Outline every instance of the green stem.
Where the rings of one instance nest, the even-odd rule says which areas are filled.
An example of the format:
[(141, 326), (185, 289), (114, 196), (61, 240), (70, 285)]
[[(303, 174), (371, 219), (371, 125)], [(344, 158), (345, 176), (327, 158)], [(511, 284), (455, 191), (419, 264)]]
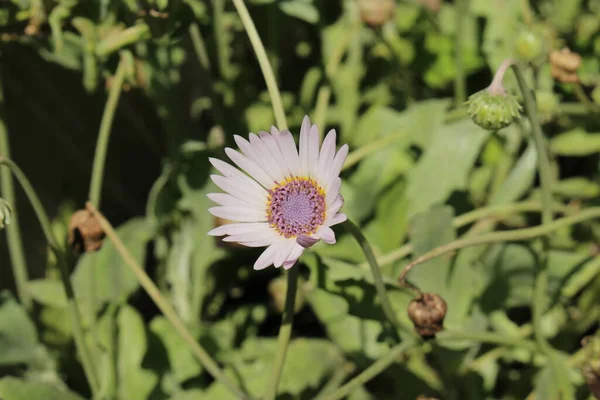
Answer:
[(411, 346), (406, 342), (402, 342), (391, 349), (389, 352), (347, 383), (332, 393), (317, 398), (317, 400), (336, 400), (341, 399), (349, 395), (354, 390), (361, 386), (375, 377), (383, 371), (390, 365), (399, 359), (404, 352)]
[(295, 305), (295, 301), (298, 281), (299, 267), (295, 266), (287, 272), (287, 287), (285, 303), (282, 319), (277, 341), (277, 346), (275, 359), (269, 382), (264, 398), (266, 400), (273, 400), (276, 398), (278, 385), (283, 371), (287, 351), (291, 336)]
[[(482, 219), (491, 217), (500, 218), (506, 215), (519, 212), (534, 212), (542, 210), (542, 203), (535, 201), (528, 201), (520, 203), (511, 203), (495, 205), (477, 209), (466, 213), (454, 218), (452, 222), (454, 228), (460, 228), (467, 225)], [(413, 249), (412, 244), (408, 243), (376, 259), (380, 266), (389, 264), (405, 257), (412, 253)], [(568, 207), (558, 204), (554, 206), (554, 211), (560, 213), (569, 213)], [(366, 268), (366, 263), (360, 266)]]
[[(29, 277), (21, 236), (20, 226), (17, 212), (12, 218), (11, 224), (6, 227), (6, 234), (8, 250), (16, 286), (18, 298), (27, 310), (31, 310), (33, 303), (32, 297), (28, 290), (27, 285)], [(5, 200), (14, 207), (16, 208), (16, 199), (13, 180), (10, 170), (0, 170), (0, 191)], [(0, 157), (10, 159), (10, 145), (9, 145), (7, 128), (3, 120), (3, 97), (2, 88), (0, 88)]]
[(362, 250), (369, 264), (374, 281), (374, 284), (381, 302), (383, 310), (387, 318), (394, 327), (399, 328), (411, 334), (415, 333), (411, 328), (402, 324), (398, 320), (389, 300), (378, 263), (370, 245), (358, 226), (349, 219), (343, 223), (345, 229), (351, 234), (361, 247)]
[(124, 47), (149, 38), (150, 36), (150, 30), (147, 24), (139, 24), (128, 28), (116, 34), (109, 36), (97, 43), (95, 54), (100, 57), (106, 56), (119, 50)]
[(379, 138), (364, 146), (351, 152), (348, 156), (343, 166), (342, 171), (352, 167), (364, 158), (374, 153), (403, 139), (406, 139), (408, 135), (408, 131), (402, 131), (389, 134)]
[(112, 226), (100, 212), (89, 202), (86, 205), (87, 209), (92, 213), (115, 248), (125, 262), (136, 276), (140, 284), (146, 292), (177, 332), (190, 348), (199, 361), (213, 377), (219, 381), (236, 396), (243, 399), (248, 398), (230, 378), (225, 375), (218, 365), (200, 344), (196, 340), (186, 327), (168, 301), (162, 294), (144, 270), (134, 259)]
[(75, 343), (80, 356), (85, 374), (93, 394), (97, 393), (100, 388), (100, 383), (95, 365), (92, 362), (89, 350), (85, 344), (84, 339), (82, 319), (70, 278), (69, 272), (67, 268), (66, 258), (56, 239), (52, 230), (50, 221), (35, 191), (23, 171), (12, 161), (0, 156), (0, 165), (5, 165), (10, 169), (22, 187), (35, 212), (49, 246), (56, 256), (68, 302), (68, 306), (73, 325)]
[(535, 342), (516, 336), (510, 336), (493, 332), (470, 332), (446, 330), (436, 335), (436, 340), (448, 341), (451, 340), (469, 340), (483, 343), (498, 344), (496, 345), (519, 347), (534, 351), (538, 350), (538, 346)]
[(324, 386), (320, 392), (314, 397), (318, 399), (322, 397), (333, 391), (342, 385), (347, 376), (353, 372), (355, 368), (354, 364), (347, 362), (337, 368), (336, 368), (333, 374), (328, 381)]
[(445, 254), (464, 248), (479, 245), (484, 245), (505, 242), (523, 241), (545, 236), (552, 232), (561, 228), (565, 227), (591, 219), (600, 218), (600, 207), (590, 207), (585, 210), (575, 214), (559, 219), (547, 224), (543, 224), (535, 227), (515, 230), (496, 232), (486, 234), (474, 237), (459, 239), (434, 249), (422, 255), (406, 265), (398, 279), (399, 283), (403, 283), (406, 276), (411, 269), (420, 264)]
[(466, 100), (466, 80), (464, 68), (464, 60), (465, 26), (466, 18), (468, 14), (468, 0), (457, 0), (455, 8), (456, 14), (456, 60), (455, 68), (456, 66), (455, 85), (455, 100), (456, 106), (462, 105)]
[(193, 47), (196, 54), (199, 62), (202, 67), (205, 71), (210, 71), (211, 67), (210, 63), (210, 59), (207, 52), (206, 47), (199, 28), (197, 23), (192, 23), (189, 28), (189, 31)]
[(285, 112), (275, 76), (267, 55), (263, 44), (259, 36), (254, 23), (243, 0), (232, 0), (244, 26), (257, 58), (263, 75), (265, 80), (274, 111), (276, 122), (280, 130), (287, 129), (287, 125), (285, 116)]
[(118, 66), (112, 83), (102, 118), (96, 146), (90, 185), (89, 194), (89, 199), (96, 207), (100, 207), (102, 184), (104, 170), (111, 129), (125, 76), (126, 69), (124, 61), (121, 61)]

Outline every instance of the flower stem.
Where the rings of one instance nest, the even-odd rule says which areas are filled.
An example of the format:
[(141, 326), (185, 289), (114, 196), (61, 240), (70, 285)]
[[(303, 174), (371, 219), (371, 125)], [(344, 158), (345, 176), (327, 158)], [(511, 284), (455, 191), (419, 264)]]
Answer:
[(263, 399), (268, 400), (273, 400), (276, 398), (278, 385), (283, 371), (285, 359), (287, 354), (287, 350), (291, 336), (297, 286), (298, 281), (299, 267), (297, 266), (290, 269), (287, 273), (287, 287), (285, 303), (281, 324), (278, 336), (275, 360), (267, 389)]
[[(32, 297), (27, 288), (27, 283), (29, 276), (21, 236), (18, 214), (14, 214), (12, 221), (6, 228), (6, 234), (8, 250), (16, 286), (18, 298), (27, 310), (31, 310), (33, 303)], [(13, 180), (10, 170), (2, 170), (0, 173), (0, 191), (5, 200), (16, 208), (16, 199)], [(0, 157), (10, 158), (10, 147), (8, 137), (7, 128), (3, 120), (3, 102), (1, 88), (0, 89)]]
[(117, 68), (110, 90), (102, 118), (96, 146), (89, 192), (89, 199), (96, 207), (100, 207), (103, 175), (108, 145), (115, 112), (119, 99), (125, 75), (125, 64), (122, 59)]
[(248, 398), (230, 378), (225, 375), (218, 365), (200, 344), (196, 340), (183, 323), (167, 300), (143, 269), (133, 258), (117, 234), (112, 226), (100, 212), (89, 201), (86, 205), (87, 209), (92, 213), (122, 258), (136, 276), (140, 284), (156, 305), (161, 311), (177, 332), (188, 345), (193, 353), (199, 361), (213, 377), (219, 381), (234, 394), (240, 398), (244, 399)]
[(375, 286), (382, 305), (383, 310), (387, 318), (394, 327), (399, 328), (411, 334), (414, 334), (413, 330), (398, 320), (389, 300), (378, 263), (370, 245), (358, 226), (349, 219), (343, 223), (345, 229), (353, 236), (360, 246), (370, 266), (374, 281)]
[(100, 388), (100, 383), (95, 365), (92, 362), (89, 350), (85, 344), (83, 330), (82, 318), (80, 312), (67, 268), (66, 258), (64, 252), (60, 247), (53, 233), (49, 219), (35, 191), (23, 171), (12, 161), (0, 156), (0, 165), (5, 165), (10, 169), (22, 187), (27, 197), (33, 208), (49, 246), (56, 256), (61, 276), (68, 302), (68, 308), (72, 319), (75, 343), (77, 349), (81, 358), (83, 369), (93, 394), (96, 394)]
[(508, 231), (493, 232), (474, 237), (459, 239), (438, 247), (420, 256), (405, 266), (398, 280), (401, 284), (405, 284), (404, 280), (409, 271), (417, 265), (453, 251), (472, 246), (508, 242), (528, 240), (544, 236), (558, 229), (591, 219), (600, 218), (600, 207), (589, 207), (583, 211), (551, 222), (547, 224), (543, 224), (535, 227)]
[(341, 399), (350, 394), (354, 390), (372, 379), (385, 370), (389, 365), (398, 360), (403, 353), (409, 348), (410, 344), (407, 342), (402, 342), (394, 347), (386, 354), (362, 372), (347, 383), (332, 393), (317, 398), (317, 400), (336, 400)]
[(254, 23), (243, 0), (233, 0), (234, 4), (243, 24), (255, 53), (265, 80), (274, 111), (275, 119), (279, 129), (287, 129), (287, 124), (283, 104), (275, 76), (267, 55), (263, 44), (257, 31)]

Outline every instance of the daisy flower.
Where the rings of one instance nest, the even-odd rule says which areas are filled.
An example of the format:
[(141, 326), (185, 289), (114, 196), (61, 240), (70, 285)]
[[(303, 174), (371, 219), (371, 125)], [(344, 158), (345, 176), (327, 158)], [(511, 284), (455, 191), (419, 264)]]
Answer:
[(234, 138), (241, 152), (228, 148), (224, 149), (227, 155), (239, 169), (221, 160), (210, 158), (210, 162), (222, 175), (211, 175), (212, 181), (226, 193), (212, 193), (207, 196), (219, 206), (208, 209), (212, 215), (235, 222), (214, 228), (207, 234), (215, 236), (226, 236), (223, 240), (227, 242), (236, 242), (249, 247), (267, 247), (254, 264), (255, 271), (272, 265), (289, 269), (294, 265), (305, 249), (322, 239), (325, 243), (333, 244), (337, 241), (331, 226), (346, 221), (346, 215), (338, 212), (343, 204), (343, 199), (340, 193), (341, 180), (339, 174), (348, 153), (348, 145), (343, 145), (336, 154), (336, 130), (330, 130), (319, 149), (319, 137), (316, 125), (311, 125), (309, 118), (305, 116), (300, 129), (299, 152), (292, 134), (287, 130), (280, 131), (273, 127), (270, 132), (249, 133), (249, 141), (235, 134)]

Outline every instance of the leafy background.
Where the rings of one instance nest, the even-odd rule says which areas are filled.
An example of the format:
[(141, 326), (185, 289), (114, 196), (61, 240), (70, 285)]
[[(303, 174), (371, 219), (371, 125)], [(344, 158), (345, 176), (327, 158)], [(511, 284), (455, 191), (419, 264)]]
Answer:
[[(462, 236), (538, 225), (540, 212), (522, 212), (513, 202), (539, 202), (536, 155), (526, 118), (494, 134), (480, 129), (466, 116), (460, 85), (465, 80), (468, 95), (488, 86), (495, 68), (508, 56), (526, 61), (527, 78), (538, 99), (537, 105), (551, 153), (554, 201), (564, 214), (600, 204), (600, 21), (600, 0), (460, 0), (452, 2), (429, 0), (248, 0), (247, 4), (277, 76), (290, 128), (296, 135), (303, 115), (308, 114), (324, 128), (336, 128), (341, 142), (349, 143), (351, 152), (343, 177), (344, 212), (361, 227), (378, 256), (392, 305), (403, 325), (411, 325), (405, 311), (413, 294), (394, 283), (409, 258), (392, 256), (403, 243), (411, 245), (415, 256)], [(262, 75), (236, 9), (227, 0), (7, 0), (0, 2), (0, 42), (3, 96), (0, 114), (10, 142), (11, 155), (29, 177), (53, 219), (53, 230), (65, 247), (70, 215), (85, 203), (100, 122), (119, 59), (129, 60), (108, 149), (101, 208), (138, 262), (142, 264), (196, 338), (243, 389), (256, 399), (264, 393), (273, 363), (286, 283), (279, 270), (251, 271), (259, 250), (224, 245), (205, 235), (217, 222), (208, 213), (210, 184), (208, 156), (224, 157), (223, 146), (233, 146), (233, 135), (267, 129), (275, 120)], [(350, 392), (348, 399), (414, 399), (421, 395), (444, 399), (587, 399), (591, 396), (582, 371), (599, 356), (581, 342), (598, 331), (600, 313), (600, 223), (590, 221), (553, 232), (547, 254), (550, 275), (542, 331), (556, 351), (567, 385), (559, 386), (549, 360), (532, 347), (531, 301), (539, 240), (471, 247), (417, 266), (408, 278), (423, 290), (442, 295), (448, 304), (444, 333), (432, 341), (411, 341), (401, 332), (405, 345), (386, 369)], [(102, 399), (227, 399), (233, 396), (207, 373), (143, 290), (108, 240), (98, 252), (81, 255), (72, 269), (72, 280), (82, 313), (86, 341), (94, 346), (94, 363), (101, 371)], [(398, 347), (398, 333), (388, 325), (361, 249), (343, 229), (336, 229), (337, 245), (317, 245), (300, 260), (300, 293), (288, 355), (279, 389), (280, 399), (323, 398)], [(17, 190), (16, 215), (21, 224), (33, 307), (16, 299), (5, 234), (0, 241), (0, 399), (79, 399), (91, 397), (74, 344), (68, 304), (54, 259), (24, 194)], [(547, 54), (564, 46), (581, 55), (580, 84), (564, 84), (553, 80)], [(505, 204), (505, 211), (467, 226), (456, 221), (461, 214)], [(512, 74), (505, 79), (506, 89), (518, 94)]]

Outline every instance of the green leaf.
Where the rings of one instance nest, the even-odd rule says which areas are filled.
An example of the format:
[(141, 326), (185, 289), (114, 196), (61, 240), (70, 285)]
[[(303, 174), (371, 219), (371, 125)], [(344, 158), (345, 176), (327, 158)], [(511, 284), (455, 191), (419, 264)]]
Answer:
[(319, 16), (318, 9), (312, 4), (312, 0), (287, 0), (279, 3), (279, 7), (281, 11), (290, 16), (295, 17), (311, 24), (316, 24), (319, 20)]
[(408, 215), (410, 217), (429, 208), (433, 205), (445, 202), (453, 191), (466, 189), (470, 172), (479, 154), (481, 147), (489, 135), (489, 132), (483, 130), (467, 119), (447, 126), (436, 136), (436, 140), (428, 147), (416, 166), (410, 173), (406, 195), (411, 203)]
[[(417, 214), (410, 222), (410, 241), (413, 246), (413, 254), (415, 258), (437, 247), (448, 243), (456, 239), (456, 234), (452, 224), (454, 213), (452, 208), (448, 206), (437, 206), (426, 212)], [(433, 292), (445, 298), (447, 294), (448, 281), (450, 273), (451, 258), (447, 257), (439, 257), (418, 265), (409, 274), (408, 280), (426, 292)]]
[[(139, 286), (137, 279), (133, 273), (111, 243), (107, 239), (98, 253), (85, 253), (79, 261), (73, 274), (73, 284), (77, 297), (87, 303), (94, 301), (94, 306), (97, 310), (105, 303), (125, 301)], [(146, 248), (146, 244), (152, 236), (152, 231), (144, 218), (133, 218), (117, 229), (117, 233), (135, 260), (143, 267)]]
[(83, 400), (84, 398), (70, 391), (60, 389), (52, 385), (45, 383), (31, 382), (11, 377), (6, 377), (1, 379), (0, 380), (0, 398), (3, 400), (59, 400)]
[(68, 304), (66, 294), (62, 282), (54, 279), (38, 279), (28, 281), (27, 285), (32, 296), (37, 302), (45, 306), (60, 308), (66, 308)]
[(0, 365), (8, 365), (34, 362), (38, 355), (38, 336), (34, 325), (24, 308), (18, 303), (12, 297), (7, 291), (0, 293)]
[(516, 201), (526, 194), (530, 190), (535, 178), (537, 167), (537, 153), (534, 145), (532, 141), (517, 162), (507, 178), (496, 192), (492, 196), (489, 201), (491, 205), (507, 203)]
[(600, 196), (600, 184), (581, 177), (577, 177), (573, 178), (565, 179), (555, 183), (552, 187), (554, 193), (570, 199), (593, 199)]
[(552, 138), (550, 142), (550, 148), (553, 153), (557, 155), (570, 156), (585, 156), (600, 152), (600, 133), (590, 133), (580, 128), (576, 128), (567, 132), (563, 133)]
[(158, 382), (158, 377), (154, 372), (142, 368), (142, 363), (147, 349), (147, 345), (144, 321), (138, 312), (132, 307), (128, 306), (124, 306), (120, 311), (117, 318), (117, 322), (119, 331), (118, 342), (118, 388), (119, 398), (134, 400), (146, 400)]

